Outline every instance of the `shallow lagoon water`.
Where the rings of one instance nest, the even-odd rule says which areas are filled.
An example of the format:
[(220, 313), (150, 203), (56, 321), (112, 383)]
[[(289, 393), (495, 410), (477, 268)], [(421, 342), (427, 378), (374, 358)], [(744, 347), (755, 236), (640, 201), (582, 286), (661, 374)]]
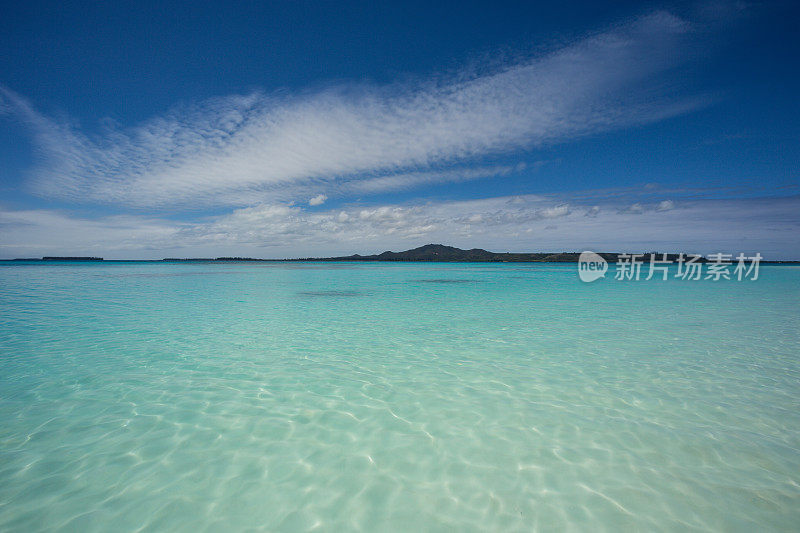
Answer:
[(797, 530), (800, 515), (800, 269), (765, 265), (757, 282), (660, 281), (580, 283), (574, 265), (373, 263), (8, 263), (0, 266), (0, 530), (34, 531), (61, 528), (78, 531), (205, 530), (363, 531), (698, 530)]

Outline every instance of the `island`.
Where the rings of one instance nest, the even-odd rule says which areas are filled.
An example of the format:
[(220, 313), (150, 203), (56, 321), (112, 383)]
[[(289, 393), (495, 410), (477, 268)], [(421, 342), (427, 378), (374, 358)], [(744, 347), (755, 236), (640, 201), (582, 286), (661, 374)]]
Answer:
[[(363, 261), (380, 262), (552, 262), (577, 263), (581, 252), (577, 251), (523, 253), (517, 252), (493, 252), (477, 248), (467, 250), (440, 244), (429, 244), (412, 249), (398, 252), (386, 251), (379, 254), (367, 255), (354, 255), (331, 257), (308, 257), (288, 259), (264, 259), (245, 257), (191, 258), (166, 258), (162, 261), (192, 261), (203, 262), (207, 261), (224, 262), (263, 261), (303, 262), (314, 261), (341, 262)], [(597, 253), (608, 262), (616, 262), (621, 253), (611, 252)], [(641, 253), (641, 261), (649, 261), (652, 254), (659, 260), (664, 260), (664, 254), (660, 252)], [(679, 253), (667, 253), (665, 258), (669, 261), (678, 261)], [(706, 258), (701, 258), (699, 262), (705, 262)]]

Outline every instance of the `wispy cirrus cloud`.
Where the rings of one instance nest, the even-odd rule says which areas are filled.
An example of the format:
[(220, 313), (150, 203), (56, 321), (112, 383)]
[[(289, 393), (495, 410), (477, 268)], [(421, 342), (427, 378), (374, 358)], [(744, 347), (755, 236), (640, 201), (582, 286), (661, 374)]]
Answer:
[(682, 47), (692, 34), (688, 23), (666, 12), (655, 12), (540, 55), (482, 72), (463, 72), (443, 80), (381, 86), (363, 85), (339, 86), (301, 95), (255, 93), (222, 97), (183, 107), (130, 128), (117, 128), (98, 135), (85, 133), (74, 125), (53, 120), (37, 112), (27, 100), (4, 89), (0, 106), (30, 124), (44, 160), (33, 174), (31, 188), (41, 195), (77, 202), (111, 203), (130, 206), (252, 205), (254, 198), (309, 198), (309, 192), (326, 195), (369, 192), (502, 174), (502, 169), (469, 170), (453, 176), (451, 165), (472, 163), (479, 158), (571, 139), (580, 136), (659, 120), (703, 106), (705, 98), (675, 97), (661, 89), (660, 77), (680, 63)]
[(399, 173), (365, 179), (354, 180), (344, 183), (340, 189), (346, 193), (375, 193), (410, 189), (416, 186), (427, 184), (454, 183), (479, 179), (504, 176), (523, 170), (526, 166), (521, 163), (513, 166), (505, 165), (498, 165), (486, 167), (460, 168), (436, 171)]

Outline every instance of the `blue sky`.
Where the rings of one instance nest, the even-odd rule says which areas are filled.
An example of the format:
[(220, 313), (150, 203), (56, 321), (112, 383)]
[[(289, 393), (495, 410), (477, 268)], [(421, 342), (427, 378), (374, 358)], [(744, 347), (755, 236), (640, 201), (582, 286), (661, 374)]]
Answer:
[(7, 3), (0, 27), (0, 258), (67, 254), (127, 258), (147, 258), (234, 255), (285, 257), (378, 252), (435, 242), (501, 251), (611, 250), (615, 251), (760, 252), (767, 258), (800, 258), (799, 145), (798, 9), (789, 2), (617, 2), (403, 3), (294, 2), (218, 4), (196, 2)]

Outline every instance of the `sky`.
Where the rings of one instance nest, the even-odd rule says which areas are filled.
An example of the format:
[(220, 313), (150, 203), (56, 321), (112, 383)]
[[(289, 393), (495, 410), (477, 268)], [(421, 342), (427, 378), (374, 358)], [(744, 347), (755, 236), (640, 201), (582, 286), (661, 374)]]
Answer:
[(434, 2), (127, 2), (4, 2), (0, 19), (0, 258), (89, 255), (113, 259), (238, 256), (280, 258), (380, 253), (434, 243), (504, 252), (571, 251), (761, 253), (766, 259), (800, 259), (800, 68), (800, 8), (792, 2)]

